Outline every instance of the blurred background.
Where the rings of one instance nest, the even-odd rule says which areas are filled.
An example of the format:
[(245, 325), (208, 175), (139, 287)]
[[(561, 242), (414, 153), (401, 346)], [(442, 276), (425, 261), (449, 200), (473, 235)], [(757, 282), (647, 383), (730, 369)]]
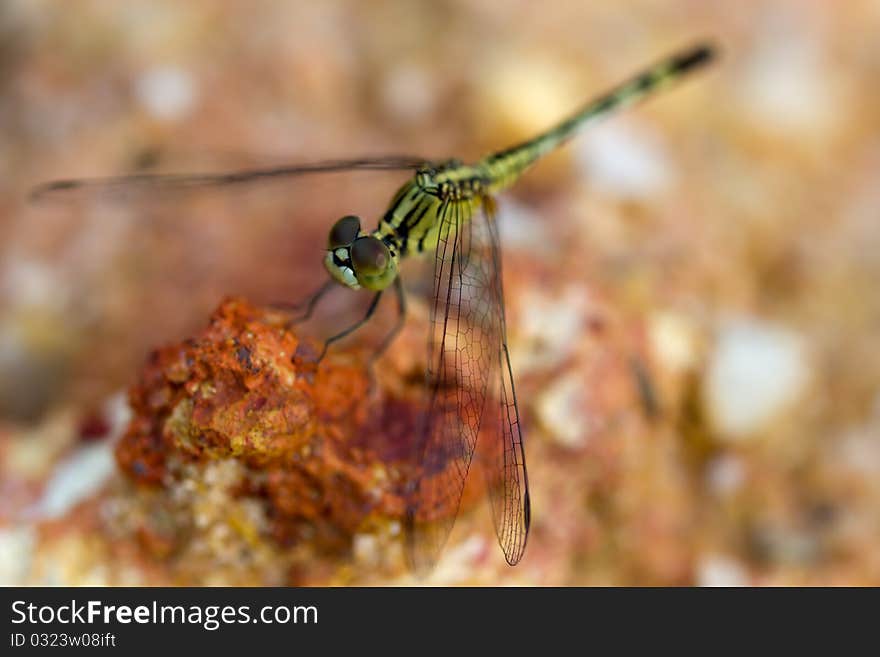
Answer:
[[(156, 171), (206, 171), (387, 153), (474, 159), (545, 129), (590, 98), (673, 50), (708, 38), (723, 52), (716, 64), (638, 107), (595, 126), (534, 168), (500, 201), (510, 346), (527, 440), (534, 519), (529, 549), (516, 569), (503, 564), (485, 508), (460, 519), (433, 584), (637, 585), (880, 584), (880, 91), (880, 2), (779, 0), (757, 3), (710, 1), (527, 1), (117, 2), (7, 0), (0, 5), (0, 583), (151, 583), (160, 565), (100, 559), (103, 537), (83, 508), (100, 515), (102, 492), (117, 477), (111, 446), (127, 419), (125, 396), (151, 348), (192, 335), (225, 294), (242, 294), (255, 303), (300, 300), (323, 279), (322, 250), (327, 230), (341, 214), (358, 213), (371, 226), (404, 176), (386, 173), (330, 176), (172, 195), (123, 193), (110, 198), (72, 192), (39, 204), (28, 203), (29, 188), (48, 179)], [(365, 299), (340, 292), (330, 303), (330, 313), (361, 313)], [(273, 583), (272, 579), (218, 576), (212, 582)]]

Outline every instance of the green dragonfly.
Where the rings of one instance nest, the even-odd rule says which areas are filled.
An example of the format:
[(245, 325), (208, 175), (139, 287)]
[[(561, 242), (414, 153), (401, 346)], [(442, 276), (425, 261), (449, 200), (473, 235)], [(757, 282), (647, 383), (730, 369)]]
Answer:
[(570, 139), (586, 124), (636, 102), (713, 59), (713, 48), (700, 44), (672, 55), (590, 102), (567, 119), (534, 138), (467, 165), (457, 160), (427, 161), (422, 158), (395, 157), (337, 161), (205, 175), (148, 174), (99, 179), (54, 181), (36, 188), (32, 196), (39, 198), (77, 189), (179, 188), (240, 184), (265, 179), (358, 169), (405, 170), (413, 172), (394, 197), (375, 230), (367, 231), (357, 216), (339, 218), (330, 231), (323, 263), (331, 277), (306, 303), (302, 319), (309, 317), (320, 299), (335, 285), (372, 291), (374, 296), (363, 319), (327, 339), (324, 348), (355, 331), (372, 317), (384, 292), (392, 287), (398, 302), (398, 320), (375, 353), (383, 353), (401, 327), (407, 308), (398, 263), (409, 255), (434, 254), (426, 380), (427, 403), (412, 443), (416, 474), (406, 489), (406, 549), (412, 566), (423, 573), (436, 562), (453, 526), (479, 439), (488, 445), (485, 471), (497, 537), (508, 564), (516, 565), (524, 554), (530, 527), (530, 501), (523, 437), (507, 343), (495, 195), (513, 184), (532, 164)]

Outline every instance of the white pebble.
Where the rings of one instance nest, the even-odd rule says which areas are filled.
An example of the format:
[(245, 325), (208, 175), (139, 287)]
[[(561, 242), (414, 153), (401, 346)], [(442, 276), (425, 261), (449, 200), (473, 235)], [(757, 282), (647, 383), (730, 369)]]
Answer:
[(696, 578), (698, 586), (709, 587), (734, 587), (747, 585), (749, 580), (747, 571), (740, 563), (728, 557), (719, 555), (712, 555), (702, 558), (698, 564)]
[(377, 565), (380, 560), (380, 554), (379, 543), (376, 536), (368, 534), (358, 534), (353, 537), (353, 553), (356, 561), (362, 564), (373, 566)]
[(581, 372), (564, 375), (550, 385), (537, 401), (536, 410), (540, 421), (558, 443), (566, 447), (575, 448), (583, 446), (587, 441), (592, 427), (587, 414), (588, 410), (585, 406), (585, 383)]
[(116, 468), (111, 444), (108, 440), (96, 444), (82, 447), (56, 467), (47, 484), (43, 495), (37, 506), (37, 511), (41, 517), (48, 518), (60, 517), (77, 504), (99, 490)]
[(103, 407), (103, 411), (109, 421), (110, 427), (110, 431), (107, 440), (112, 443), (116, 443), (125, 431), (132, 417), (133, 413), (128, 401), (128, 396), (126, 391), (121, 391), (108, 398)]
[(698, 339), (695, 328), (685, 317), (671, 312), (659, 312), (652, 316), (649, 323), (649, 336), (653, 351), (663, 366), (674, 372), (679, 372), (687, 370), (696, 365), (698, 358)]
[(755, 320), (737, 320), (722, 328), (710, 360), (709, 369), (704, 385), (704, 394), (713, 423), (719, 430), (723, 438), (733, 440), (746, 439), (761, 429), (796, 400), (806, 384), (808, 369), (802, 338), (785, 329)]
[(36, 541), (33, 530), (28, 527), (0, 529), (0, 586), (11, 586), (24, 584), (30, 568), (31, 555), (33, 554)]
[(498, 207), (497, 220), (502, 242), (505, 248), (521, 248), (529, 250), (533, 254), (548, 255), (557, 255), (559, 246), (547, 235), (546, 222), (534, 210), (523, 204), (517, 202), (509, 196), (503, 195), (498, 200)]
[(593, 127), (577, 140), (576, 152), (577, 162), (586, 180), (591, 184), (613, 195), (635, 198), (648, 198), (660, 194), (670, 187), (674, 177), (674, 172), (660, 140), (650, 132), (619, 120), (616, 120)]
[(197, 94), (194, 81), (188, 73), (178, 68), (168, 67), (161, 67), (146, 72), (137, 79), (135, 87), (135, 93), (137, 98), (146, 111), (150, 113), (154, 118), (171, 121), (184, 118), (194, 106)]
[(19, 258), (12, 255), (5, 264), (4, 270), (0, 278), (5, 293), (19, 305), (56, 308), (62, 307), (68, 296), (67, 286), (63, 276), (59, 276), (57, 270), (47, 263)]
[[(762, 127), (798, 135), (803, 133), (820, 131), (831, 126), (841, 114), (837, 94), (829, 85), (821, 40), (810, 35), (797, 11), (779, 13), (771, 11), (758, 31), (760, 38), (749, 60), (740, 90), (747, 110)], [(780, 34), (787, 34), (787, 38), (780, 38)]]
[(487, 540), (481, 535), (471, 535), (459, 543), (447, 545), (430, 576), (430, 581), (447, 585), (462, 584), (472, 580), (478, 574), (475, 570), (475, 564), (485, 553), (488, 548)]
[(425, 118), (433, 110), (436, 100), (431, 78), (424, 69), (412, 65), (402, 65), (393, 69), (383, 82), (383, 101), (390, 114), (397, 120), (412, 122)]
[(570, 356), (577, 346), (582, 336), (590, 306), (594, 304), (587, 291), (582, 286), (570, 285), (555, 293), (541, 288), (528, 288), (522, 292), (522, 308), (528, 308), (529, 312), (523, 314), (518, 325), (520, 349), (516, 354), (515, 361), (519, 370), (545, 369), (557, 366)]

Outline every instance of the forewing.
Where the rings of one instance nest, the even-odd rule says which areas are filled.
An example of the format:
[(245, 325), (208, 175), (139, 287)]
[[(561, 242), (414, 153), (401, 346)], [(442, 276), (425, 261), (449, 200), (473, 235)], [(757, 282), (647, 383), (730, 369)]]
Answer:
[(138, 174), (113, 177), (57, 180), (39, 185), (31, 191), (30, 198), (33, 202), (60, 200), (72, 194), (92, 194), (123, 198), (139, 194), (169, 193), (201, 187), (239, 186), (266, 180), (289, 178), (308, 175), (359, 170), (415, 170), (426, 163), (424, 158), (401, 156), (326, 161), (311, 163), (239, 170), (220, 173), (202, 174)]
[[(521, 554), (527, 528), (527, 497), (521, 438), (504, 342), (504, 324), (497, 239), (492, 213), (477, 213), (473, 218), (470, 204), (452, 202), (440, 212), (440, 238), (435, 255), (434, 292), (431, 306), (428, 368), (426, 381), (430, 399), (416, 439), (416, 465), (418, 472), (409, 498), (407, 518), (408, 552), (414, 569), (423, 572), (433, 567), (453, 527), (478, 440), (488, 440), (492, 457), (489, 479), (497, 530), (508, 561), (514, 564)], [(519, 520), (513, 511), (519, 506)]]

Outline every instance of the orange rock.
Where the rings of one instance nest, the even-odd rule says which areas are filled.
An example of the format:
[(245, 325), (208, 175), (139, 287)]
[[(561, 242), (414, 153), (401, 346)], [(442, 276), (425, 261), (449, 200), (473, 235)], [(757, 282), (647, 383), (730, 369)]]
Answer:
[(379, 523), (402, 519), (405, 507), (403, 492), (412, 470), (410, 455), (422, 397), (412, 389), (421, 382), (410, 381), (408, 394), (399, 396), (374, 390), (362, 360), (347, 352), (332, 350), (319, 365), (314, 362), (318, 349), (295, 335), (282, 313), (255, 307), (240, 299), (228, 299), (215, 311), (207, 328), (193, 338), (153, 352), (129, 397), (134, 416), (116, 451), (117, 460), (128, 477), (145, 486), (171, 488), (187, 478), (186, 464), (198, 465), (231, 458), (244, 465), (245, 479), (236, 494), (258, 499), (269, 522), (269, 535), (281, 546), (309, 543), (327, 554), (350, 550), (352, 536)]

